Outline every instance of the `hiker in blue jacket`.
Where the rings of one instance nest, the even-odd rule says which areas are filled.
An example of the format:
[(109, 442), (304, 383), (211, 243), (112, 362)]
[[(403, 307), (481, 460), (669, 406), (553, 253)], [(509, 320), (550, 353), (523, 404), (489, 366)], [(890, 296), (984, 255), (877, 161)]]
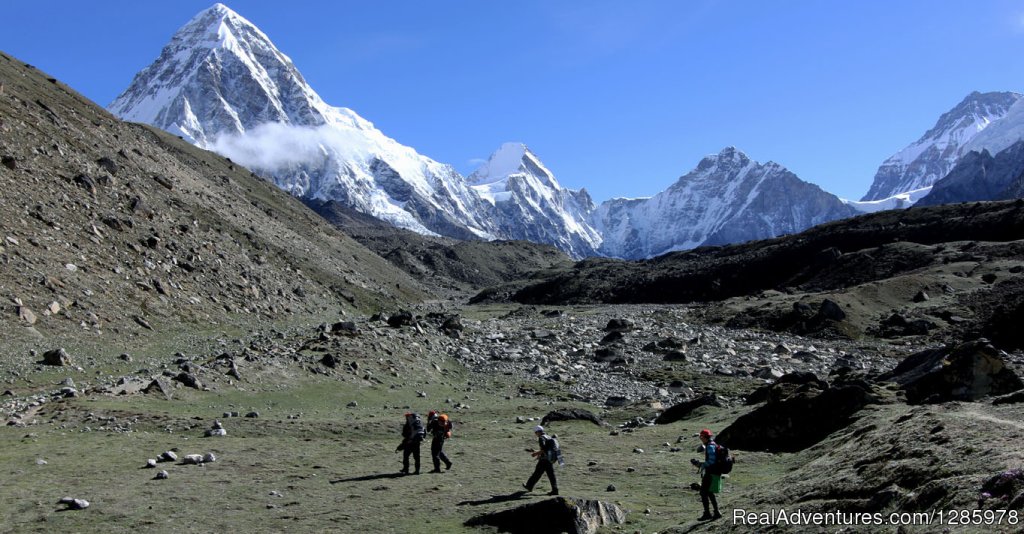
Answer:
[[(700, 494), (704, 510), (703, 515), (699, 517), (698, 521), (704, 521), (718, 519), (722, 517), (719, 511), (716, 496), (711, 491), (712, 478), (713, 474), (709, 468), (716, 463), (717, 444), (714, 442), (712, 434), (709, 429), (702, 429), (699, 434), (700, 440), (704, 446), (705, 456), (703, 463), (696, 459), (691, 459), (691, 464), (700, 468), (702, 475), (700, 490)], [(709, 500), (714, 510), (713, 515), (709, 510)]]

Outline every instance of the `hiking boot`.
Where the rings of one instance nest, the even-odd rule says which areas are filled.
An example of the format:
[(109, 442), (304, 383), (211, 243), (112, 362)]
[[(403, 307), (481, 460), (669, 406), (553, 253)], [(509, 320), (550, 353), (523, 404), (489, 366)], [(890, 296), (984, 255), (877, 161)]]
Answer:
[(409, 471), (405, 469), (403, 469), (399, 471), (400, 474), (407, 475), (409, 474)]
[(533, 490), (533, 488), (529, 487), (524, 483), (520, 485), (528, 492), (532, 492)]
[(711, 519), (714, 520), (720, 519), (722, 518), (722, 514), (717, 510), (715, 510), (713, 514)]
[(559, 495), (559, 494), (558, 490), (551, 490), (547, 495), (551, 496), (555, 496)]
[(452, 466), (452, 462), (448, 462), (446, 465), (445, 471), (446, 470), (450, 470)]
[(708, 521), (713, 519), (714, 517), (708, 512), (704, 512), (698, 519), (698, 521)]

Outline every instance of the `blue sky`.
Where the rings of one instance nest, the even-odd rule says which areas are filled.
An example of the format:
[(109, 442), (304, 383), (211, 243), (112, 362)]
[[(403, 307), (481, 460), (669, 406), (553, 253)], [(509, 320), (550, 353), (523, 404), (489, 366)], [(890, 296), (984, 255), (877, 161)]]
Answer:
[[(799, 0), (677, 1), (534, 0), (498, 1), (273, 1), (237, 0), (224, 3), (262, 29), (293, 61), (312, 86), (330, 105), (350, 107), (391, 137), (467, 174), (505, 141), (524, 141), (546, 164), (565, 187), (586, 188), (598, 202), (615, 196), (649, 196), (667, 188), (707, 155), (734, 145), (759, 162), (775, 161), (822, 188), (849, 199), (864, 195), (880, 162), (919, 137), (971, 91), (1024, 91), (1024, 2), (1004, 0), (858, 1)], [(104, 106), (129, 85), (133, 75), (153, 61), (174, 32), (213, 1), (5, 0), (0, 49), (47, 72)]]

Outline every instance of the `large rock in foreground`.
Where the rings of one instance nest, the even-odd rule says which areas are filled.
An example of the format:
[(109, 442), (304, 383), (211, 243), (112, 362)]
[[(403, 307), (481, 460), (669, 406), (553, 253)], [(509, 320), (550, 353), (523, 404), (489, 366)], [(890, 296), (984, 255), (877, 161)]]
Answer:
[[(818, 390), (814, 381), (786, 396), (767, 394), (768, 401), (765, 405), (739, 418), (731, 425), (718, 434), (716, 441), (733, 449), (778, 452), (796, 452), (816, 444), (832, 433), (849, 425), (853, 420), (853, 416), (864, 407), (879, 401), (874, 394), (861, 385), (851, 384)], [(785, 384), (776, 384), (782, 392)]]
[(1002, 395), (1024, 388), (1022, 381), (1003, 361), (998, 350), (983, 339), (957, 345), (919, 352), (908, 357), (889, 373), (884, 374), (879, 378), (897, 383), (906, 392), (907, 402), (911, 404), (940, 403), (950, 401), (974, 401), (990, 395)]
[(477, 516), (465, 522), (466, 526), (492, 526), (497, 528), (499, 532), (507, 532), (515, 534), (554, 534), (559, 533), (582, 534), (594, 534), (600, 526), (625, 523), (626, 512), (614, 504), (600, 501), (566, 497), (555, 498), (525, 505), (503, 511)]

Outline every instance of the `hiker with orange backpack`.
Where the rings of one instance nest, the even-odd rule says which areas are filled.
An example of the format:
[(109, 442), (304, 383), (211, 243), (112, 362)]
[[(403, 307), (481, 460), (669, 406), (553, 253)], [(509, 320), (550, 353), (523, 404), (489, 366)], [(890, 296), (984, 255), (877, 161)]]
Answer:
[(447, 439), (451, 437), (452, 425), (447, 414), (439, 414), (435, 411), (431, 411), (428, 415), (428, 420), (426, 431), (432, 435), (431, 451), (431, 455), (434, 467), (431, 473), (441, 473), (440, 464), (442, 460), (446, 464), (446, 471), (451, 469), (452, 463), (443, 450), (444, 444)]

